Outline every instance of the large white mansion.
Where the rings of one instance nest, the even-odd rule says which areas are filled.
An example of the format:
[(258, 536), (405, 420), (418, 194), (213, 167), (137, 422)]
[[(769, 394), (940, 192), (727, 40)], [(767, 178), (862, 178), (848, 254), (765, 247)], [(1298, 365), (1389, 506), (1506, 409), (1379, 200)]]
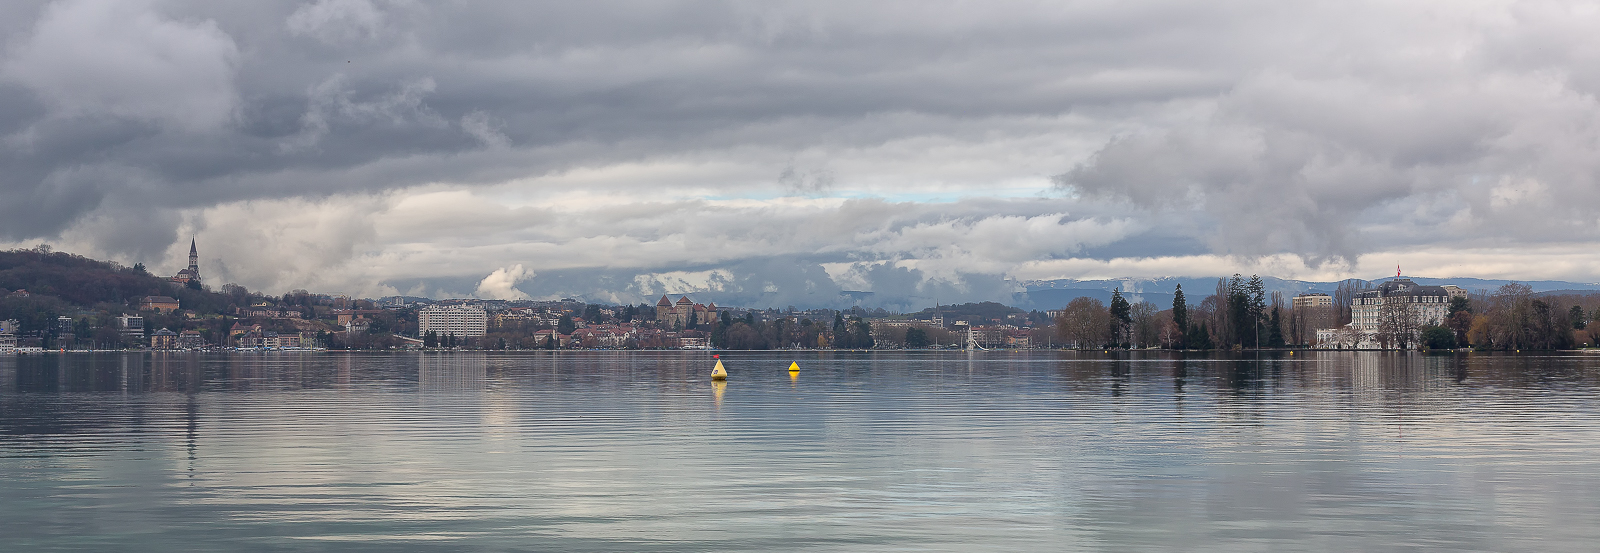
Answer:
[(1404, 342), (1415, 343), (1418, 327), (1444, 324), (1449, 313), (1449, 303), (1453, 297), (1466, 297), (1468, 293), (1465, 289), (1452, 285), (1435, 286), (1417, 284), (1409, 279), (1398, 278), (1383, 283), (1374, 288), (1358, 292), (1351, 300), (1351, 323), (1342, 328), (1317, 330), (1318, 347), (1335, 348), (1368, 349), (1388, 347), (1390, 339), (1384, 339), (1384, 333), (1406, 332), (1408, 339)]

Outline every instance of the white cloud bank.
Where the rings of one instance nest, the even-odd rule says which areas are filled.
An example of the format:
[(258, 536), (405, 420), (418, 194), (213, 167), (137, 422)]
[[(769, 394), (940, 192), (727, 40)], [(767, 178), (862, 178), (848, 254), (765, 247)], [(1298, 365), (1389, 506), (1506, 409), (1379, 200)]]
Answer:
[(535, 276), (533, 272), (525, 270), (521, 264), (516, 264), (509, 267), (503, 267), (495, 270), (478, 283), (475, 295), (480, 298), (502, 300), (523, 300), (530, 299), (529, 295), (516, 288), (516, 285)]

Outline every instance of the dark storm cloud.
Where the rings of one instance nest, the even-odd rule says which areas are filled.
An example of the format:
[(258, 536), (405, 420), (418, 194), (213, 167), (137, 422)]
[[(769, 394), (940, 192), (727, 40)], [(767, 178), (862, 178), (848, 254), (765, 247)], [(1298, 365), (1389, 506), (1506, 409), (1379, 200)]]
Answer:
[[(661, 273), (724, 270), (740, 294), (789, 255), (817, 264), (882, 263), (920, 279), (912, 295), (946, 282), (954, 293), (1001, 295), (1013, 266), (1040, 260), (1220, 254), (1248, 258), (1290, 253), (1309, 263), (1347, 263), (1379, 247), (1457, 247), (1466, 239), (1505, 246), (1600, 238), (1600, 226), (1584, 207), (1600, 200), (1594, 144), (1600, 137), (1600, 54), (1589, 35), (1600, 19), (1591, 5), (1571, 2), (984, 2), (426, 2), (362, 0), (254, 2), (64, 0), (0, 5), (5, 51), (0, 67), (0, 241), (53, 240), (128, 261), (173, 257), (185, 234), (212, 233), (222, 249), (248, 247), (271, 266), (234, 259), (235, 277), (269, 289), (315, 285), (367, 287), (444, 279), (451, 293), (470, 293), (482, 275), (520, 263), (533, 273), (624, 270), (624, 280)], [(444, 189), (481, 191), (483, 205), (450, 221), (385, 219), (415, 199)], [(734, 209), (693, 199), (769, 198), (773, 195), (889, 197), (890, 210), (866, 202), (774, 215), (780, 205)], [(770, 217), (806, 239), (722, 230), (762, 226), (742, 217)], [(1049, 174), (1070, 198), (1045, 209), (1016, 198), (1046, 192)], [(716, 242), (726, 256), (656, 241), (661, 235)], [(877, 277), (867, 270), (841, 278), (840, 287), (865, 286)], [(561, 205), (529, 206), (576, 190), (590, 194)], [(297, 265), (308, 243), (317, 243), (316, 265)], [(335, 237), (286, 241), (311, 228)], [(383, 274), (360, 266), (363, 259), (386, 259)], [(520, 207), (501, 214), (492, 204), (508, 196)], [(648, 212), (664, 204), (680, 211), (671, 218)], [(634, 257), (600, 260), (594, 250)]]
[[(95, 167), (110, 175), (137, 168), (161, 204), (185, 207), (237, 199), (395, 188), (433, 181), (482, 182), (689, 150), (722, 149), (752, 142), (778, 148), (803, 148), (817, 141), (869, 145), (930, 128), (885, 128), (850, 136), (830, 135), (828, 129), (872, 113), (905, 112), (957, 118), (1059, 114), (1075, 105), (1153, 101), (1220, 89), (1225, 79), (1128, 52), (1162, 48), (1168, 37), (1107, 33), (1103, 26), (1135, 23), (1140, 14), (1095, 7), (1058, 10), (1044, 18), (927, 4), (748, 5), (718, 2), (572, 4), (565, 2), (426, 4), (334, 0), (311, 3), (248, 4), (68, 1), (15, 9), (7, 39), (4, 133), (26, 147), (13, 151), (4, 191), (42, 199), (36, 217), (7, 217), (2, 233), (13, 239), (50, 235), (97, 207), (123, 180), (108, 175), (87, 189), (61, 183), (64, 173)], [(829, 173), (800, 171), (789, 178), (802, 188), (827, 188)], [(488, 146), (519, 149), (515, 156), (479, 151)]]

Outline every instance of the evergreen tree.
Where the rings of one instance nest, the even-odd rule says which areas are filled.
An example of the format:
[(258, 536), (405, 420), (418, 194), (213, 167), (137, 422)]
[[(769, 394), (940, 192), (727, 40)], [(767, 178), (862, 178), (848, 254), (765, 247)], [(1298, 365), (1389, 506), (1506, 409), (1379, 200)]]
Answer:
[(851, 325), (853, 328), (851, 334), (852, 348), (869, 349), (875, 346), (875, 341), (871, 334), (871, 329), (870, 324), (858, 317), (853, 317)]
[(1252, 328), (1249, 338), (1252, 346), (1259, 347), (1263, 340), (1261, 334), (1264, 325), (1268, 322), (1265, 316), (1265, 302), (1264, 283), (1259, 276), (1253, 275), (1249, 281), (1246, 288), (1249, 299), (1249, 310), (1250, 324)]
[[(1222, 328), (1232, 333), (1224, 337), (1224, 347), (1241, 346), (1251, 341), (1249, 329), (1253, 326), (1250, 310), (1250, 298), (1245, 284), (1241, 275), (1235, 274), (1228, 280), (1226, 287), (1226, 300), (1229, 325)], [(1220, 328), (1219, 334), (1223, 332)]]
[(438, 347), (439, 341), (437, 332), (431, 330), (424, 334), (423, 341), (424, 348), (433, 348)]
[(1582, 330), (1586, 328), (1588, 322), (1586, 314), (1581, 306), (1575, 305), (1570, 308), (1569, 317), (1574, 329)]
[(908, 348), (926, 348), (930, 343), (928, 335), (924, 329), (917, 327), (912, 327), (907, 329), (905, 341)]
[(1423, 345), (1429, 349), (1451, 349), (1456, 346), (1455, 333), (1449, 328), (1438, 326), (1429, 325), (1422, 327), (1420, 334), (1420, 338)]
[(1176, 287), (1172, 309), (1172, 313), (1173, 321), (1179, 333), (1178, 342), (1178, 346), (1181, 350), (1187, 346), (1185, 337), (1188, 333), (1189, 327), (1189, 315), (1185, 297), (1180, 283)]
[(1188, 344), (1188, 349), (1203, 350), (1209, 350), (1215, 347), (1211, 339), (1210, 333), (1205, 322), (1202, 321), (1186, 336)]
[(1109, 308), (1112, 342), (1118, 345), (1124, 344), (1126, 331), (1131, 322), (1131, 307), (1129, 303), (1120, 293), (1120, 288), (1114, 290)]
[(709, 344), (713, 347), (724, 347), (726, 336), (726, 327), (721, 324), (713, 323), (709, 338)]
[(832, 347), (839, 349), (851, 349), (853, 346), (853, 342), (841, 312), (836, 312), (835, 320), (832, 327)]
[(1284, 338), (1281, 330), (1280, 317), (1280, 309), (1275, 305), (1271, 311), (1268, 326), (1268, 333), (1267, 346), (1276, 348), (1285, 346)]
[(557, 328), (557, 332), (561, 334), (571, 334), (576, 328), (575, 323), (569, 314), (563, 314), (561, 318), (558, 321)]

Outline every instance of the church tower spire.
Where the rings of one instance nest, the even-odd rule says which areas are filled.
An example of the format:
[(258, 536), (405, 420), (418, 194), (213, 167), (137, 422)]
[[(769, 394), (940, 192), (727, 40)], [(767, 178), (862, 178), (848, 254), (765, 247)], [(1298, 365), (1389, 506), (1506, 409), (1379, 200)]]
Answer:
[(189, 258), (188, 269), (198, 274), (198, 257), (196, 243), (192, 237), (191, 242), (191, 248), (189, 254)]

